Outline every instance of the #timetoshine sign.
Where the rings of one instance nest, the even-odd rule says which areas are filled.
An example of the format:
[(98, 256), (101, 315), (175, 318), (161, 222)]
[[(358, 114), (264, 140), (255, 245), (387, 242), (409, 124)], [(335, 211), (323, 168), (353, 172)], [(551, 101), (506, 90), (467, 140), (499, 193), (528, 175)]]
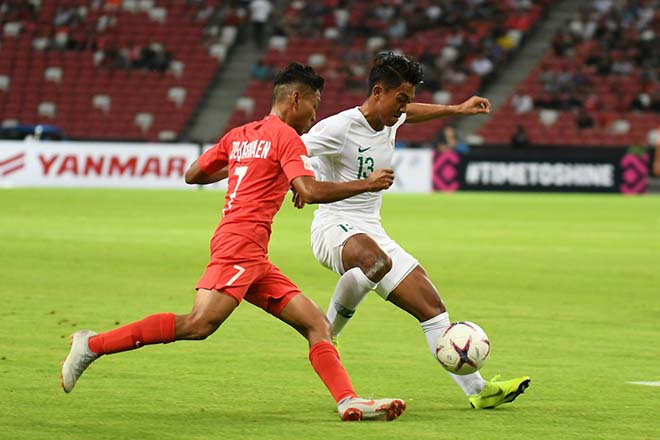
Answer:
[(600, 192), (643, 193), (646, 189), (648, 178), (647, 157), (628, 154), (625, 149), (567, 149), (555, 148), (542, 150), (484, 150), (460, 156), (452, 152), (436, 154), (434, 158), (434, 188), (443, 191), (470, 190), (489, 191), (525, 191)]
[(508, 162), (474, 161), (467, 164), (465, 179), (467, 185), (499, 186), (503, 185), (525, 187), (564, 187), (609, 188), (614, 186), (616, 167), (612, 164), (599, 164), (589, 163), (583, 164), (540, 162)]

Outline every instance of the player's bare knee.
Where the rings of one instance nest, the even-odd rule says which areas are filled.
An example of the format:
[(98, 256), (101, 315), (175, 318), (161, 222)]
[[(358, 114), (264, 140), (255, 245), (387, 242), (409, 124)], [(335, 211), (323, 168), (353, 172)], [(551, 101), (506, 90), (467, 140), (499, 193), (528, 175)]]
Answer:
[(194, 340), (203, 340), (205, 339), (216, 331), (220, 324), (211, 321), (202, 317), (197, 317), (193, 315), (189, 315), (189, 319), (187, 319), (186, 326), (186, 330), (185, 339)]
[(215, 332), (218, 327), (219, 326), (209, 322), (204, 323), (200, 323), (195, 326), (193, 333), (193, 339), (198, 340), (204, 340), (208, 337)]
[(306, 330), (306, 336), (309, 341), (313, 341), (322, 339), (330, 341), (331, 335), (331, 325), (324, 314), (317, 319), (314, 319), (308, 326)]

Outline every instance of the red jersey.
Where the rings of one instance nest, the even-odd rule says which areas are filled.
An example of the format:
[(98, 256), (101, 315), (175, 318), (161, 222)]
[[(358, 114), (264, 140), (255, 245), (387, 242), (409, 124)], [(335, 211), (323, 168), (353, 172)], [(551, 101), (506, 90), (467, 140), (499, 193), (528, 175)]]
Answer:
[(292, 180), (297, 177), (315, 175), (308, 157), (306, 147), (295, 130), (273, 114), (262, 119), (233, 129), (220, 139), (218, 143), (203, 154), (198, 161), (201, 170), (206, 174), (213, 174), (229, 164), (228, 185), (222, 219), (215, 232), (214, 239), (220, 233), (231, 233), (240, 235), (256, 242), (267, 252), (273, 218), (280, 208)]

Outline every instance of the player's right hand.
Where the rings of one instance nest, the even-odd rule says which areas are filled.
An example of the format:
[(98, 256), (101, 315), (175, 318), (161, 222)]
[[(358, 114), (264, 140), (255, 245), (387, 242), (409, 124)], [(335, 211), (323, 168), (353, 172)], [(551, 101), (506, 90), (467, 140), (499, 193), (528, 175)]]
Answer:
[(375, 192), (387, 189), (393, 184), (394, 178), (394, 171), (391, 169), (376, 169), (366, 180), (369, 193), (370, 192)]
[(300, 196), (300, 194), (296, 191), (295, 187), (291, 186), (292, 196), (292, 202), (297, 209), (301, 209), (306, 205)]

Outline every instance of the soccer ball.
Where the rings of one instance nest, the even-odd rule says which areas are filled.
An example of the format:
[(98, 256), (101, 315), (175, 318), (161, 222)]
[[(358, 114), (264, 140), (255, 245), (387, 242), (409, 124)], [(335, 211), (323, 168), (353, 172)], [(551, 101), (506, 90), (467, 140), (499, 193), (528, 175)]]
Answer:
[(477, 324), (467, 321), (454, 322), (446, 329), (442, 332), (437, 341), (436, 348), (436, 358), (445, 369), (453, 374), (462, 375), (466, 375), (477, 371), (485, 364), (490, 352), (490, 343), (487, 335)]

